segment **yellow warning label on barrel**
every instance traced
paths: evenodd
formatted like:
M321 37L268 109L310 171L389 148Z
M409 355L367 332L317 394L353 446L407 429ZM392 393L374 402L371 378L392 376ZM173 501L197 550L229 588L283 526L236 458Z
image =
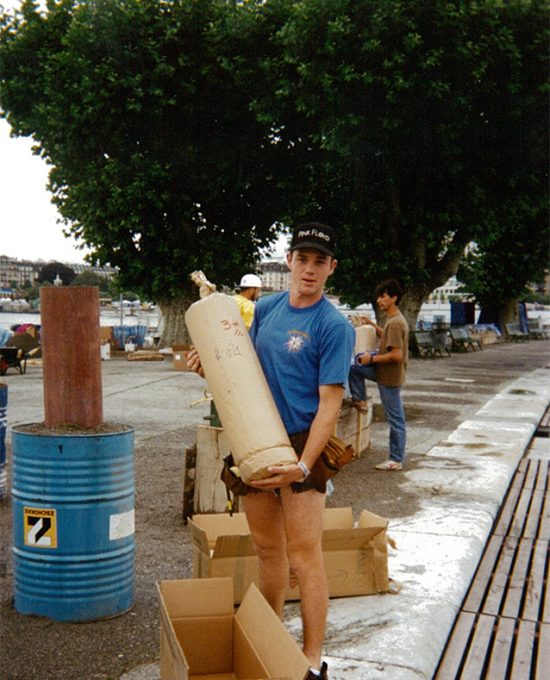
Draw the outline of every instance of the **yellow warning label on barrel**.
M56 509L24 507L24 539L25 545L42 548L57 548L57 532Z

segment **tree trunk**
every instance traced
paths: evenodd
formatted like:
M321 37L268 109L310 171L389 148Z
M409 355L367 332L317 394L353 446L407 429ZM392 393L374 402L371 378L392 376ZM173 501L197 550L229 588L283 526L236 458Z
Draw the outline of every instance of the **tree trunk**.
M411 332L416 329L417 320L423 303L428 299L429 295L422 291L411 288L404 294L399 306L401 312L407 321Z
M504 329L506 323L511 323L518 322L519 317L518 314L518 303L517 299L513 299L502 302L498 307L498 316L500 324L500 328Z
M161 337L159 343L160 348L172 346L174 344L190 344L190 337L185 322L184 316L187 309L195 300L188 296L181 296L170 300L166 300L158 301L158 305L161 312Z

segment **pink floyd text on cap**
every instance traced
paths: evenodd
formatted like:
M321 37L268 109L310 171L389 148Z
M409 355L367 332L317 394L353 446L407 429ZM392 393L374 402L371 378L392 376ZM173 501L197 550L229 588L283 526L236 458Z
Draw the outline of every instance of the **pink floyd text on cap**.
M336 249L336 236L334 231L330 226L313 222L301 224L295 227L293 231L290 250L292 251L299 248L313 248L325 253L333 257Z

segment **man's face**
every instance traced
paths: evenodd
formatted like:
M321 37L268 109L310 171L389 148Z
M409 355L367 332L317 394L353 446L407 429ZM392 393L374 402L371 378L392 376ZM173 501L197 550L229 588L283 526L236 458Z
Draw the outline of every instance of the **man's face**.
M328 278L333 272L336 266L336 260L330 256L317 249L298 249L293 251L287 255L287 263L291 272L291 285L294 292L307 298L311 298L320 297Z
M252 289L252 293L251 300L255 302L256 301L258 300L261 294L261 288L257 287Z
M391 305L396 303L397 297L395 296L390 297L386 291L382 295L377 298L377 304L380 310L384 312L388 309Z

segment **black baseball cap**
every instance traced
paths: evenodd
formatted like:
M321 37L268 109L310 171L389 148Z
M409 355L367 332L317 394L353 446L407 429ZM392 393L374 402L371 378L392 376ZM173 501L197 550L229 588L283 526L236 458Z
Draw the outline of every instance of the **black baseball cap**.
M334 231L329 225L313 222L298 225L294 228L292 236L290 251L300 248L311 248L319 250L333 257L335 253L336 245L336 236Z

